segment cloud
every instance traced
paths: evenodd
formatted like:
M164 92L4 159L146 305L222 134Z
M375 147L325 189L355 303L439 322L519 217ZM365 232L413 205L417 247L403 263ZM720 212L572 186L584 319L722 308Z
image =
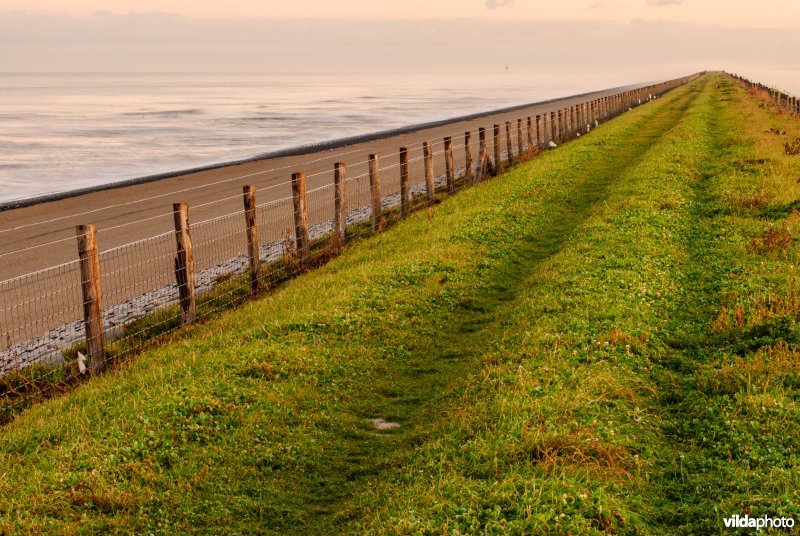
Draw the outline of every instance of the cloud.
M514 7L515 3L515 0L485 0L485 7L490 10L494 10L499 8L508 7Z
M586 10L590 10L601 9L607 7L611 5L611 3L604 0L597 0L597 1L583 9Z
M646 3L649 6L654 7L675 6L684 4L685 0L647 0Z
M420 74L419 57L433 51L426 68L433 72L495 72L500 57L517 72L541 73L544 78L563 71L566 66L588 72L630 73L628 81L664 76L675 65L692 65L674 74L727 65L796 65L796 50L800 49L800 33L796 28L770 29L727 28L662 21L634 20L629 23L605 21L546 21L532 34L530 21L463 19L377 20L365 25L362 19L207 19L160 13L78 17L65 15L7 14L0 12L0 72L36 71L161 72L327 72L335 70L370 73L374 65L386 65L386 56L395 57L389 69ZM615 0L583 0L581 7L597 1L623 3ZM534 46L538 54L529 53Z

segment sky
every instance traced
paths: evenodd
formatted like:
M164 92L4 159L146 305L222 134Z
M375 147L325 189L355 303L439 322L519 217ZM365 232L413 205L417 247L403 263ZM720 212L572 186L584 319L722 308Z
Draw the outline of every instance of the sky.
M255 0L119 0L71 0L67 3L62 0L2 0L2 11L19 11L43 14L66 14L86 16L118 15L134 12L166 12L192 17L215 18L337 18L404 19L437 18L451 19L470 18L489 20L594 20L626 22L636 19L657 19L727 27L769 28L780 27L800 28L800 9L796 0L671 0L382 0L295 0L291 1Z
M278 0L69 0L0 0L0 72L35 71L271 71L275 70L426 71L493 72L509 64L512 69L630 69L641 76L683 74L688 70L773 66L780 69L797 69L800 46L800 2L796 0L547 0Z

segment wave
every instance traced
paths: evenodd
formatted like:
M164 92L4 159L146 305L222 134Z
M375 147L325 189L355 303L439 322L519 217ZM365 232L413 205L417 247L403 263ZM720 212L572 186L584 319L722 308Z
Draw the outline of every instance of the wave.
M138 116L143 117L163 117L168 118L185 116L190 115L200 115L204 113L203 110L195 108L191 108L187 109L164 110L160 111L144 111L126 112L119 114L125 116L134 117Z

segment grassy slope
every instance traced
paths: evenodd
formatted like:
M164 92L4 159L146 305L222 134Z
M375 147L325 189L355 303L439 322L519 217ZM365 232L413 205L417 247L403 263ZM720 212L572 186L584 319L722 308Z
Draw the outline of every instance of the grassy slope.
M798 440L791 427L798 417L795 280L792 202L799 197L800 157L782 156L782 138L762 132L772 126L798 133L799 122L763 108L736 86L712 75L621 117L588 136L410 218L391 231L356 245L328 266L292 282L273 295L185 333L121 371L93 381L72 394L33 408L2 431L0 456L0 529L63 532L100 530L336 533L352 531L457 533L586 532L718 532L723 513L792 514L798 505ZM377 433L367 419L377 417L399 422L401 428Z

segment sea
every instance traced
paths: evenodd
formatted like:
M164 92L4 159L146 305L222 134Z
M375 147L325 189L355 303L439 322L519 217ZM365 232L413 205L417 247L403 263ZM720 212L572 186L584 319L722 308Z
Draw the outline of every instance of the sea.
M550 73L501 69L493 73L300 73L0 73L0 203L246 158L279 150L569 95L646 81L639 73L578 69ZM800 70L777 73L756 72L752 75L800 94ZM689 72L667 73L676 76Z

